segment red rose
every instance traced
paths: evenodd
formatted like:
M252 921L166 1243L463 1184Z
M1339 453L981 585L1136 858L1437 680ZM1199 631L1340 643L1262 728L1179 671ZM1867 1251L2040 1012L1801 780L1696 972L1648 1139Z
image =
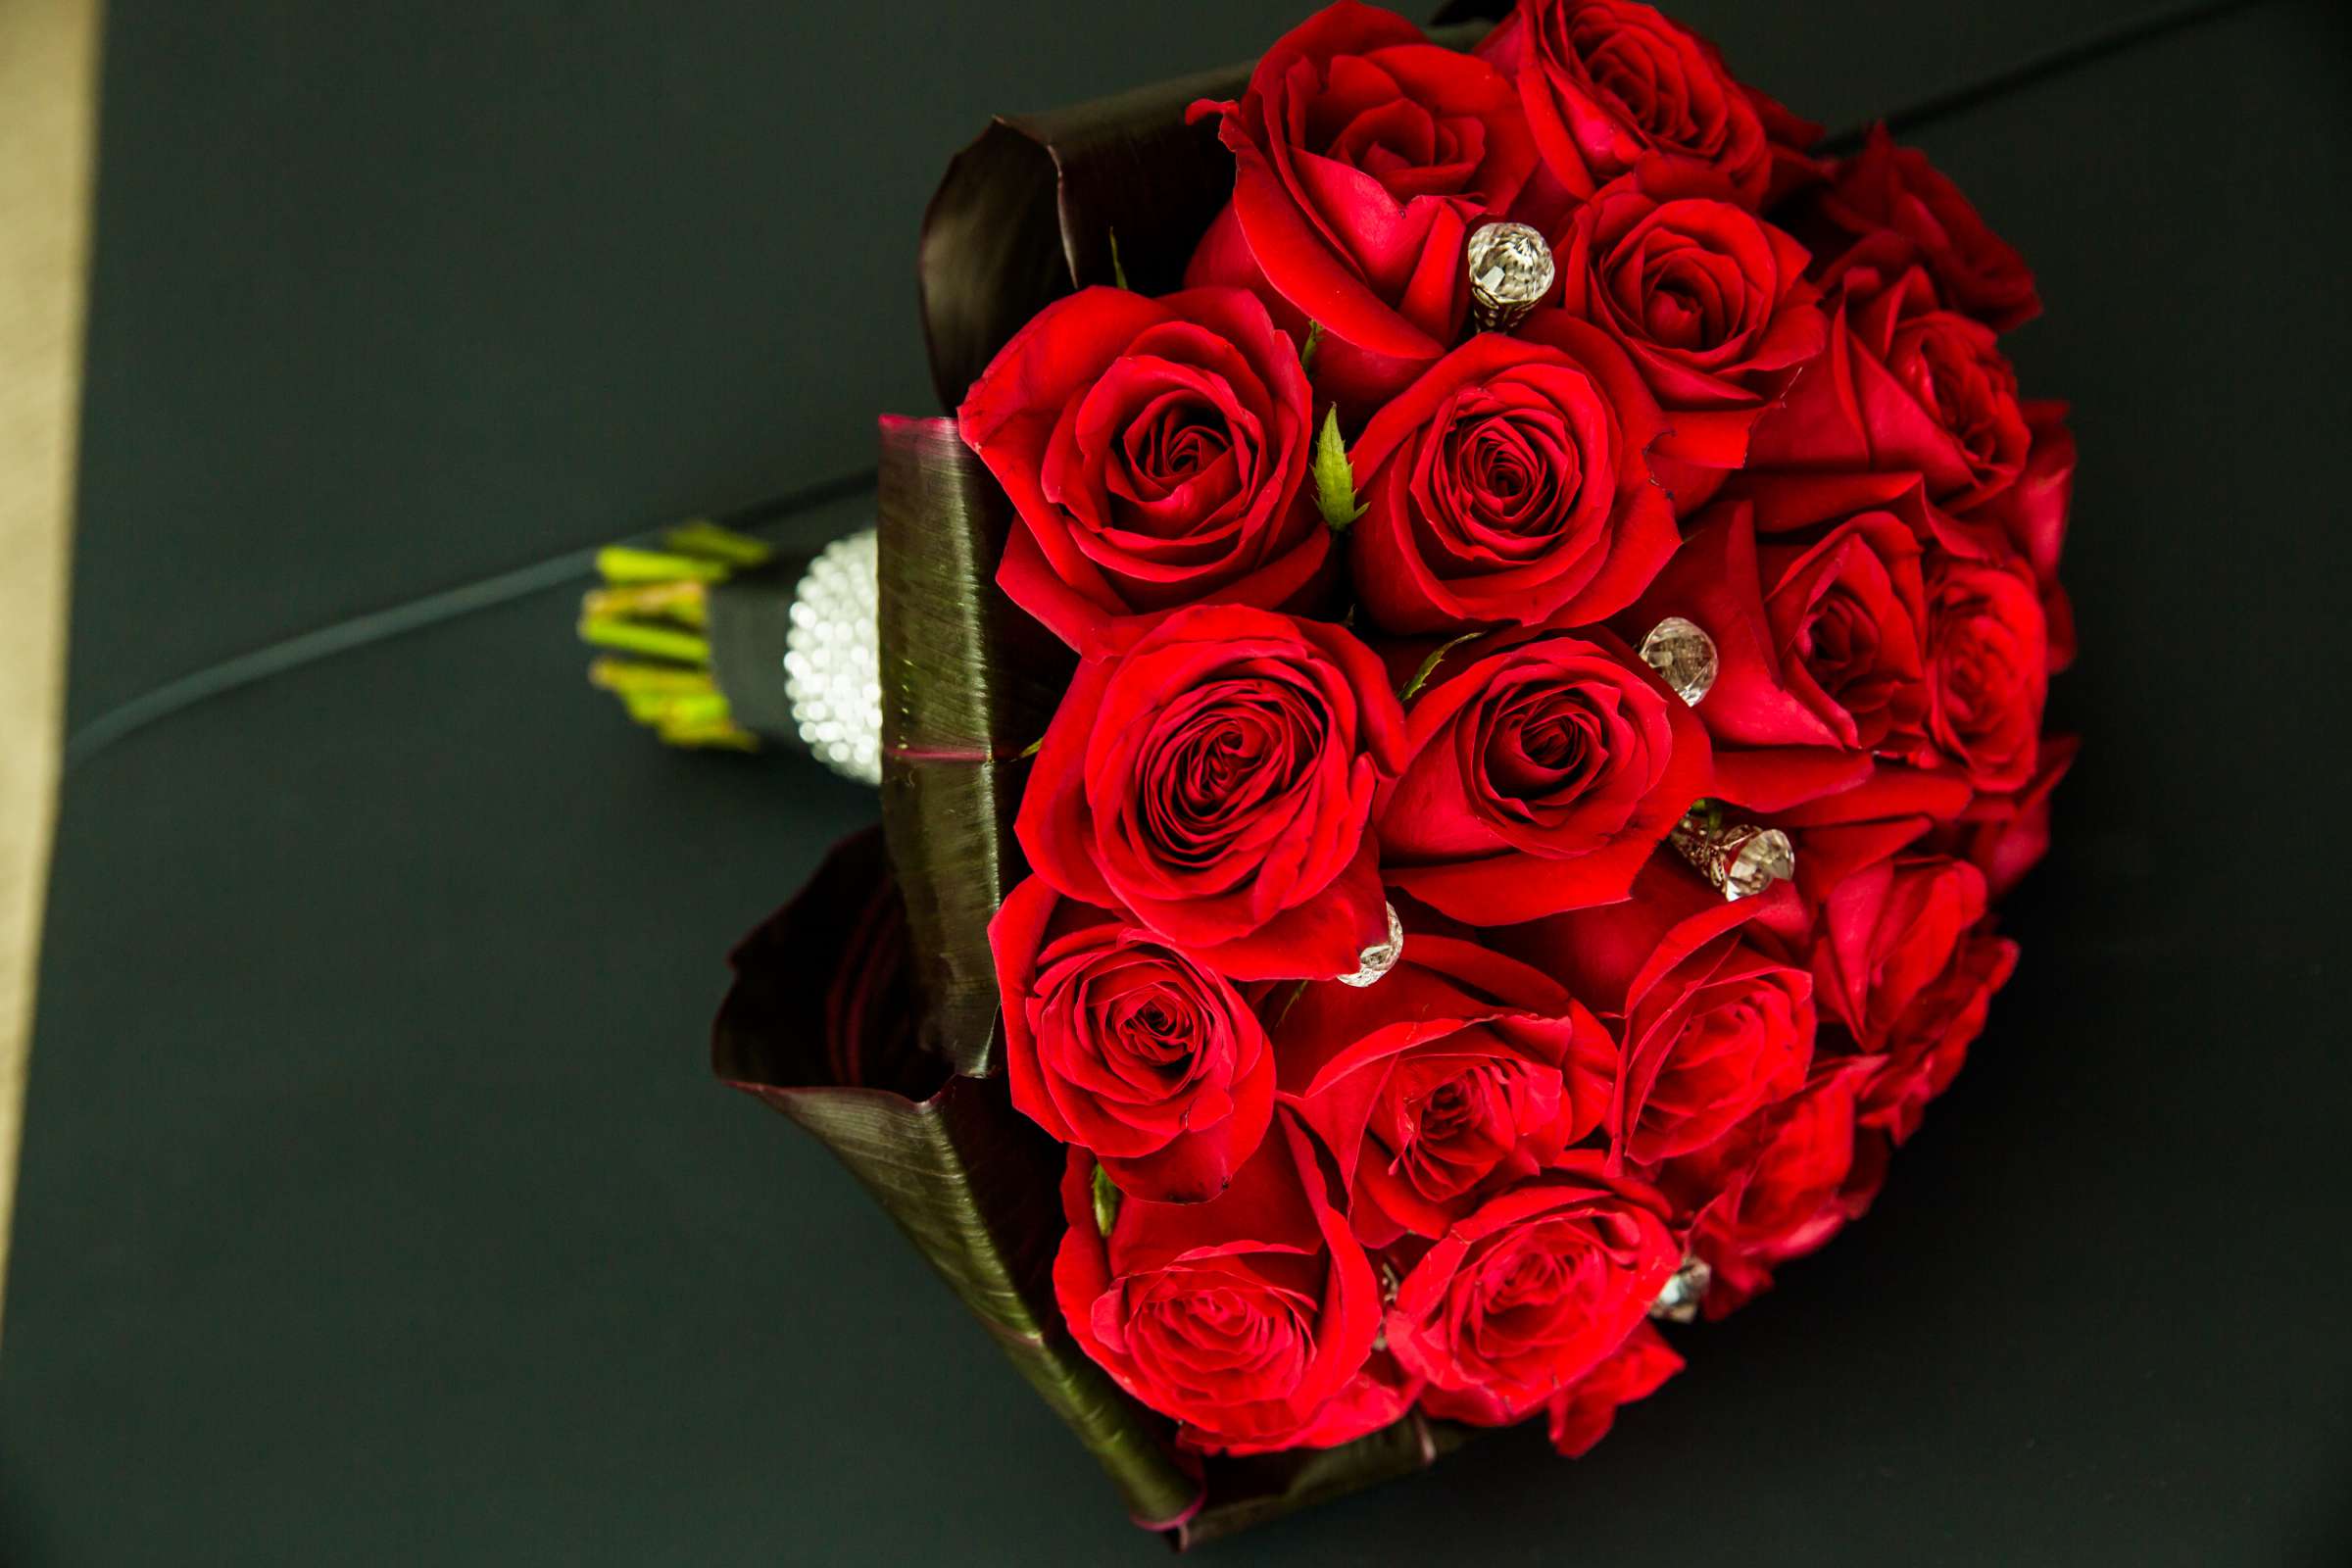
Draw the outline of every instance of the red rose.
M1453 918L1481 926L1506 924L1623 898L1641 867L1695 800L1710 791L1711 765L1705 731L1690 709L1609 633L1539 630L1498 634L1447 655L1406 710L1406 764L1377 807L1387 881Z
M1548 1432L1553 1448L1566 1458L1582 1457L1607 1436L1619 1406L1647 1396L1684 1368L1684 1360L1647 1322L1638 1325L1617 1351L1575 1384L1554 1395L1548 1402Z
M1352 526L1351 567L1361 609L1385 630L1410 634L1544 621L1578 625L1601 619L1632 602L1672 553L1677 541L1671 501L1653 481L1645 454L1664 426L1656 404L1626 356L1595 327L1555 311L1538 311L1516 339L1482 333L1441 361L1374 416L1349 451L1364 514Z
M1465 942L1416 929L1407 936L1402 957L1377 984L1362 989L1334 983L1309 985L1282 1016L1275 1035L1283 1094L1335 1153L1357 1234L1370 1246L1385 1246L1406 1231L1436 1238L1496 1187L1537 1172L1594 1127L1606 1102L1616 1047L1596 1019L1556 984L1527 966Z
M1984 324L1939 306L1926 271L1914 268L1875 293L1864 294L1859 274L1848 274L1823 360L1798 377L1784 403L1759 421L1750 440L1749 463L1758 469L1913 471L1923 475L1933 501L1960 513L1988 501L2016 481L2025 465L2032 439L2019 403L2015 372Z
M1963 938L1984 914L1987 905L1984 875L1969 863L1935 855L1891 854L1845 871L1822 899L1811 963L1821 1003L1845 1027L1865 1052L1879 1052L1923 993L1949 965ZM1846 830L1858 837L1873 830ZM1894 837L1907 830L1895 823ZM1915 835L1924 821L1907 829Z
M1946 302L1997 330L2008 331L2040 314L2034 279L2019 253L1988 227L1963 194L1917 150L1897 147L1883 124L1873 126L1862 151L1844 163L1814 205L1814 214L1833 242L1816 246L1828 259L1822 276L1832 283L1859 265L1889 276L1914 264L1926 267Z
M1401 1282L1387 1318L1387 1343L1407 1372L1427 1380L1422 1406L1432 1414L1491 1426L1517 1421L1586 1376L1619 1348L1644 1316L1683 1254L1666 1223L1664 1200L1645 1184L1605 1177L1594 1154L1571 1153L1562 1167L1494 1196L1428 1249Z
M1196 1200L1215 1196L1256 1149L1271 1117L1275 1068L1259 1019L1230 982L1112 912L1059 897L1044 880L1032 876L1008 896L989 929L1003 1002L1008 1077L1013 1104L1060 1142L1089 1150L1129 1196L1156 1200Z
M1898 1144L1907 1140L1918 1126L1926 1103L1945 1091L1964 1062L1968 1049L1983 1029L1990 1000L2013 973L2019 954L2015 942L1977 932L1965 938L1942 972L1922 989L1887 1031L1878 1053L1882 1059L1865 1080L1860 1093L1860 1123L1886 1131Z
M1367 408L1405 383L1456 340L1469 303L1464 244L1479 220L1511 210L1539 163L1510 82L1478 59L1428 43L1416 26L1391 13L1340 0L1278 40L1260 60L1238 102L1196 104L1193 115L1218 117L1220 138L1237 159L1234 198L1202 242L1186 279L1261 288L1283 303L1277 314L1298 330L1309 319L1324 329L1314 367L1317 383L1347 408Z
M2003 791L2023 788L2034 775L2050 662L2046 626L2038 593L2029 574L2008 565L1939 556L1928 575L1927 675L1929 696L1928 734L1937 749L1962 766L1981 790Z
M1199 607L1177 612L1082 663L1049 728L1020 806L1015 833L1035 872L1064 896L1125 911L1156 935L1235 978L1328 977L1356 969L1362 949L1385 940L1387 926L1375 840L1367 830L1375 792L1402 760L1402 716L1379 660L1339 626L1234 607Z
M1708 1146L1752 1112L1801 1086L1813 1058L1816 1028L1814 980L1804 969L1779 960L1741 940L1739 929L1752 921L1785 924L1800 916L1796 898L1785 888L1740 901L1727 901L1670 854L1655 858L1637 880L1628 902L1553 917L1501 935L1507 950L1554 977L1599 1012L1621 1041L1615 1091L1605 1123L1612 1167L1628 1160L1643 1165Z
M1561 308L1601 327L1630 354L1663 409L1674 413L1673 431L1653 456L1680 511L1687 514L1745 459L1748 431L1803 365L1819 355L1828 337L1817 289L1804 275L1810 257L1795 240L1740 206L1729 183L1701 167L1652 156L1581 206L1554 246L1561 270Z
M1745 500L1720 502L1693 520L1685 544L1623 624L1646 627L1669 615L1683 616L1705 630L1716 646L1719 673L1695 712L1718 740L1753 747L1818 747L1912 755L1923 743L1929 700L1922 653L1928 628L1919 536L1926 506L1914 483L1909 496L1892 507L1862 511L1803 536L1755 537L1754 510Z
M2022 560L2032 572L2042 602L2052 673L2070 665L2076 653L2072 607L2057 575L2070 513L2077 455L2075 440L2064 424L2065 405L2040 401L2022 406L2032 440L2024 470L2016 482L1967 518L1967 525L1941 530L1940 538L1956 554L1982 558L2013 557Z
M1005 593L1073 648L1091 652L1113 619L1210 600L1283 609L1311 591L1328 557L1328 534L1303 484L1313 434L1311 397L1296 349L1255 299L1234 289L1197 289L1154 300L1121 289L1091 288L1050 305L1013 337L975 383L958 413L960 434L1002 483L1021 518L999 568Z
M1517 10L1489 35L1477 52L1515 78L1535 141L1548 170L1573 195L1585 196L1654 152L1701 165L1725 179L1749 209L1761 209L1773 182L1776 135L1785 142L1810 139L1815 130L1733 80L1713 47L1649 6L1621 0L1522 0Z
M1381 1312L1378 1287L1367 1257L1331 1202L1308 1135L1285 1117L1222 1196L1202 1203L1172 1204L1130 1199L1118 1203L1106 1236L1099 1226L1091 1156L1073 1150L1061 1190L1066 1229L1053 1270L1057 1302L1079 1347L1135 1398L1181 1423L1180 1440L1199 1450L1240 1452L1336 1446L1392 1423L1411 1400L1411 1387L1376 1374L1372 1351Z
M1866 1211L1884 1176L1886 1144L1882 1136L1856 1128L1856 1095L1871 1066L1866 1059L1849 1058L1824 1069L1804 1091L1763 1111L1708 1150L1673 1162L1661 1179L1683 1212L1691 1213L1690 1246L1713 1272L1702 1309L1709 1319L1719 1319L1770 1286L1774 1266L1818 1249L1848 1222Z
M1936 839L1936 846L1972 862L1985 875L1989 899L1999 901L2042 858L2050 844L2051 794L2070 769L2080 746L2077 737L2044 737L2039 744L2036 772L2027 787L2008 795L1977 795L1953 825Z

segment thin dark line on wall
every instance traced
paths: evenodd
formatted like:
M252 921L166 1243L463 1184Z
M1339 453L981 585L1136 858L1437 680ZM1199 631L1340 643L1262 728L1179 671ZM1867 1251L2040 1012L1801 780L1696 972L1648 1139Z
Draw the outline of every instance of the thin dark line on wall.
M2189 3L2160 9L2035 55L1998 73L1879 116L1897 137L2020 90L2177 33L2263 4L2269 0L2193 0ZM1818 151L1835 154L1848 153L1862 145L1869 123L1842 130L1825 139Z
M593 546L331 624L209 665L110 709L74 731L65 745L64 766L69 772L123 737L210 699L335 656L584 579L593 571L597 549ZM2269 0L2193 0L2163 9L2041 53L1993 74L1888 112L1881 119L1898 135L2195 26L2264 4ZM808 486L725 518L729 525L756 531L809 510L873 488L876 475L870 468ZM1838 131L1821 145L1824 152L1844 153L1861 145L1866 125Z
M212 698L362 647L369 646L535 594L577 583L593 574L600 546L585 548L302 633L199 669L106 710L72 733L65 746L64 766L69 771L127 735ZM807 511L872 490L877 476L870 468L820 482L721 518L728 526L755 534ZM650 542L652 534L612 542Z

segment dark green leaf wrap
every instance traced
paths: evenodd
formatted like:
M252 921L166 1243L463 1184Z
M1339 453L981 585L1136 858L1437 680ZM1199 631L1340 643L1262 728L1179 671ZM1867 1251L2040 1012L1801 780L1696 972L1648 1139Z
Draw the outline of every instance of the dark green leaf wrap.
M1063 1222L1056 1193L1063 1151L1010 1107L999 1051L998 999L986 927L1024 868L1012 828L1033 749L1067 685L1074 659L996 588L995 569L1013 520L1006 499L947 419L883 418L878 505L884 830L844 844L796 901L744 942L713 1044L716 1072L808 1127L856 1174L1112 1478L1133 1517L1185 1547L1355 1489L1422 1469L1464 1433L1416 1415L1342 1448L1207 1459L1176 1450L1171 1424L1119 1393L1069 1338L1049 1280ZM1234 69L1048 115L999 120L954 163L925 219L920 262L925 329L941 402L952 410L994 354L1042 308L1079 285L1114 281L1113 246L1132 286L1153 294L1177 287L1192 249L1231 191L1231 164L1208 126L1185 123L1191 102L1239 94L1248 73ZM1466 48L1475 25L1441 36Z
M1062 1151L1008 1104L1004 1079L958 1075L917 1046L903 973L908 953L906 917L886 875L879 834L868 831L842 844L798 898L746 939L732 957L738 976L714 1026L713 1066L720 1079L757 1096L817 1136L863 1184L1028 1380L1103 1464L1136 1520L1153 1529L1170 1528L1196 1510L1201 1483L1176 1465L1162 1423L1129 1400L1075 1348L1054 1307L1049 1273L1061 1226L1055 1192Z

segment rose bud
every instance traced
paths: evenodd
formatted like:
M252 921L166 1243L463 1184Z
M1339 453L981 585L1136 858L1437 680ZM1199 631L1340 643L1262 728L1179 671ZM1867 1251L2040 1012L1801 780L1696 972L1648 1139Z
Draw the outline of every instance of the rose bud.
M1376 789L1401 765L1403 718L1379 660L1340 626L1232 606L1181 610L1083 662L1048 729L1020 805L1015 833L1034 871L1063 896L1125 912L1153 934L1234 979L1327 978L1356 970L1362 950L1387 938L1387 913L1369 819Z
M1666 1223L1664 1199L1645 1184L1603 1176L1594 1153L1570 1153L1560 1168L1494 1195L1430 1246L1402 1280L1387 1318L1387 1343L1406 1371L1428 1381L1421 1400L1428 1413L1482 1425L1500 1425L1519 1420L1592 1372L1626 1342L1680 1262L1682 1250Z
M1525 0L1476 50L1517 81L1537 146L1551 174L1573 194L1582 198L1653 153L1695 163L1726 181L1749 210L1761 210L1775 186L1776 162L1801 161L1796 144L1809 143L1819 132L1771 100L1734 81L1713 46L1647 5L1621 0Z
M1594 1017L1550 979L1506 956L1416 927L1409 931L1400 961L1373 987L1310 984L1280 1018L1274 1040L1284 1096L1335 1154L1356 1233L1370 1246L1386 1246L1404 1231L1435 1238L1497 1187L1537 1172L1596 1126L1608 1098L1616 1045Z
M1566 1458L1580 1458L1608 1435L1620 1406L1647 1396L1684 1368L1685 1361L1647 1322L1638 1325L1619 1349L1573 1385L1552 1396L1548 1403L1548 1434L1554 1449Z
M1130 1198L1114 1204L1106 1235L1099 1221L1091 1155L1072 1150L1061 1191L1066 1229L1053 1268L1056 1299L1078 1346L1132 1396L1180 1423L1179 1440L1196 1450L1237 1452L1336 1446L1390 1424L1402 1414L1415 1390L1372 1351L1382 1309L1370 1261L1327 1193L1310 1137L1285 1116L1221 1196L1202 1203L1167 1204Z
M1713 1273L1702 1310L1708 1319L1720 1319L1768 1287L1776 1265L1814 1250L1868 1208L1884 1176L1886 1144L1882 1136L1856 1127L1856 1095L1872 1064L1865 1058L1847 1058L1823 1069L1802 1092L1759 1113L1710 1148L1673 1162L1659 1178L1682 1213L1694 1215L1690 1244Z
M1897 147L1883 123L1872 126L1862 151L1838 168L1832 182L1814 200L1807 233L1821 232L1814 249L1826 258L1821 273L1830 284L1860 266L1889 276L1913 265L1924 266L1950 306L2003 332L2040 314L2034 276L2017 251L1991 230L1961 192L1919 150Z
M1363 513L1351 529L1351 573L1362 610L1383 629L1401 634L1441 633L1500 624L1586 624L1604 618L1633 601L1673 552L1678 540L1671 501L1653 479L1645 454L1664 428L1659 409L1624 352L1596 328L1555 311L1537 311L1513 338L1481 333L1438 363L1373 417L1349 451Z
M1878 1049L1881 1060L1860 1089L1860 1122L1886 1132L1899 1145L1917 1129L1927 1102L1945 1091L1964 1063L1968 1050L1983 1029L1991 998L2012 975L2018 958L2017 944L1980 931L1965 938L1942 972L1922 989L1886 1032Z
M1987 910L1984 878L1972 864L1936 855L1892 854L1848 870L1818 900L1820 907L1811 963L1821 1004L1845 1027L1864 1052L1879 1052L1918 998L1950 965L1962 940ZM1900 839L1903 828L1896 823L1892 838Z
M1668 616L1683 616L1706 631L1717 649L1717 679L1695 712L1716 740L1747 747L1818 747L1912 756L1922 747L1929 701L1922 653L1928 624L1919 539L1926 504L1915 483L1904 501L1838 519L1800 544L1786 537L1756 538L1753 509L1746 501L1721 501L1693 519L1684 545L1620 626L1650 626Z
M2013 566L1940 556L1931 564L1927 584L1928 621L1926 663L1929 700L1928 734L1937 751L1959 764L1980 789L2000 792L2024 788L2034 776L2050 663L2046 625L2039 598L2029 575Z
M1750 438L1749 463L1756 469L1919 472L1936 505L1962 513L1991 500L2018 479L2032 440L2019 403L2016 375L1988 326L1938 305L1926 271L1913 268L1874 293L1864 293L1864 273L1849 274L1836 312L1825 359L1798 376L1784 402L1758 422Z
M1712 769L1706 732L1690 709L1610 633L1540 630L1497 634L1446 652L1406 713L1406 762L1377 806L1386 880L1447 915L1478 926L1509 924L1624 898L1637 873L1695 800L1709 793Z
M1480 60L1429 43L1415 25L1391 13L1343 0L1309 19L1266 50L1238 102L1196 104L1194 118L1216 117L1220 138L1237 160L1233 199L1205 235L1187 272L1187 284L1231 283L1264 293L1283 324L1302 334L1310 320L1322 329L1313 368L1317 385L1350 411L1365 411L1403 385L1455 342L1468 310L1465 241L1481 220L1512 211L1539 163L1511 82Z
M1817 306L1819 291L1804 275L1810 259L1802 245L1738 204L1730 184L1700 166L1651 157L1580 207L1554 245L1560 261L1562 309L1600 327L1628 352L1674 426L1651 457L1683 514L1701 505L1745 459L1750 428L1827 341L1827 319Z
M1672 856L1660 856L1644 868L1627 902L1553 917L1496 935L1506 950L1556 979L1599 1012L1621 1041L1613 1097L1605 1121L1611 1169L1630 1161L1644 1166L1708 1145L1762 1106L1798 1089L1813 1059L1816 1022L1813 976L1741 939L1741 927L1782 925L1802 919L1798 900L1785 885L1751 898L1728 902Z
M1062 898L1034 876L1008 895L989 929L1003 1003L1008 1079L1013 1104L1060 1142L1090 1151L1121 1190L1138 1199L1178 1201L1212 1198L1255 1150L1267 1130L1274 1095L1274 1064L1259 1018L1230 982L1113 912Z
M958 410L959 432L1006 491L1019 516L997 576L1008 596L1075 649L1091 652L1112 620L1208 601L1286 609L1314 594L1328 559L1329 535L1303 483L1313 437L1311 396L1293 340L1277 330L1262 305L1239 290L1198 288L1152 300L1122 289L1091 288L1049 305L997 355Z

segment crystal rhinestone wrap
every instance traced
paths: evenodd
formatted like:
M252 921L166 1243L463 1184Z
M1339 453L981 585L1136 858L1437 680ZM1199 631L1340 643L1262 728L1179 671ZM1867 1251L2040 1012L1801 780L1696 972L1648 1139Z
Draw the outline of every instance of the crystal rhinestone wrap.
M783 665L787 698L800 739L814 757L841 775L870 785L879 785L881 721L877 618L877 534L867 529L832 542L811 564L795 590Z
M1400 957L1404 943L1404 934L1399 917L1393 905L1385 906L1388 933L1384 943L1364 948L1359 955L1360 967L1357 971L1338 977L1341 984L1361 988L1375 983L1391 969Z

